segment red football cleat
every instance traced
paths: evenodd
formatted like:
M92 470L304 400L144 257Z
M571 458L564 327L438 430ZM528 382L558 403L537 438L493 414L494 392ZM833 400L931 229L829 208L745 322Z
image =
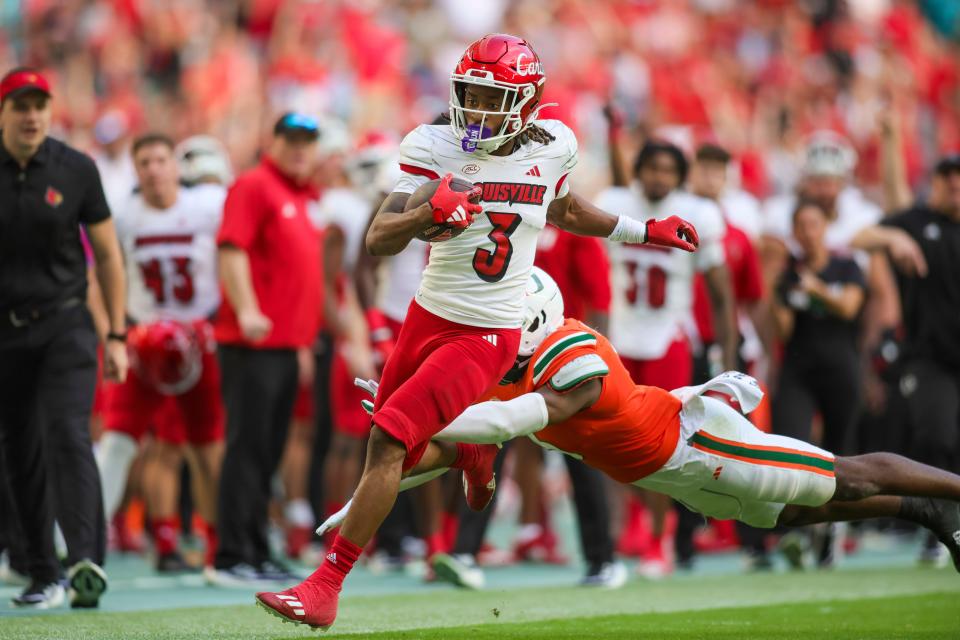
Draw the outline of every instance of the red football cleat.
M475 511L482 511L491 501L495 491L496 485L493 467L495 459L499 451L499 447L493 444L488 445L477 445L479 452L479 459L473 468L463 470L463 480L466 500L470 508Z
M303 582L297 586L278 593L260 592L256 594L257 604L271 614L295 625L304 624L313 629L327 630L335 622L339 593L335 591L321 582Z

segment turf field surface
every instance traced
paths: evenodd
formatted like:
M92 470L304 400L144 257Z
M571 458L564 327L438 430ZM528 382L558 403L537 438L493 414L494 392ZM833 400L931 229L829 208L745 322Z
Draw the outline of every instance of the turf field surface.
M311 637L459 639L566 638L751 638L853 639L858 638L960 638L960 577L951 570L902 568L837 570L832 572L708 575L682 575L657 583L634 580L618 591L587 590L576 587L525 587L466 592L431 586L400 594L344 597L336 625L327 634L311 633L307 628L284 624L253 605L252 593L234 590L226 592L249 603L227 606L128 612L73 612L62 615L9 615L9 608L0 609L0 639L147 639L228 638L242 640ZM196 587L214 593L226 591Z

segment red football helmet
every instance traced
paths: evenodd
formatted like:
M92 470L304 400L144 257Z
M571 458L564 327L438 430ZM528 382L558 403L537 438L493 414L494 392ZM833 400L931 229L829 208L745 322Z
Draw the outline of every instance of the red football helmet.
M202 372L202 346L200 337L193 326L165 320L154 323L136 326L129 333L128 341L132 368L142 381L164 395L179 395L191 389L198 381Z
M468 47L451 75L450 108L451 124L465 151L479 150L491 152L522 132L536 117L537 112L545 106L540 104L546 78L539 58L530 45L521 38L504 34L491 34L479 39ZM463 104L467 83L503 89L503 102L499 111L485 111L466 109ZM484 130L486 116L506 116L498 131ZM467 125L466 113L484 114L480 125Z

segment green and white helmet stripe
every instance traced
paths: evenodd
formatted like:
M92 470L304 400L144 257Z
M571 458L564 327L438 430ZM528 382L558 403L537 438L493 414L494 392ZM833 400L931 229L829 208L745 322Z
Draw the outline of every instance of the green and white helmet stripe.
M564 353L572 349L582 346L596 346L596 338L593 334L586 332L575 332L559 340L549 348L534 361L533 366L533 383L538 384L543 374L556 359Z
M592 378L602 377L609 374L609 368L601 356L595 353L581 356L562 366L548 381L551 387L557 391L566 391Z

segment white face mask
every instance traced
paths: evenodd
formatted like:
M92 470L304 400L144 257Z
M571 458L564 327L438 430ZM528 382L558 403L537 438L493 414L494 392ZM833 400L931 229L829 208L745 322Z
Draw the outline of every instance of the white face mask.
M451 124L456 136L461 139L463 151L491 153L508 141L521 133L528 123L533 121L540 109L549 105L542 105L531 113L525 123L521 114L526 104L536 96L536 87L532 84L518 86L493 79L492 74L488 77L473 75L469 76L454 74L451 77L450 101L449 101ZM469 109L463 105L462 98L467 84L471 84L500 89L504 92L499 110L492 111ZM503 121L498 130L494 131L485 125L489 116L503 116ZM481 114L480 124L467 125L467 113Z

